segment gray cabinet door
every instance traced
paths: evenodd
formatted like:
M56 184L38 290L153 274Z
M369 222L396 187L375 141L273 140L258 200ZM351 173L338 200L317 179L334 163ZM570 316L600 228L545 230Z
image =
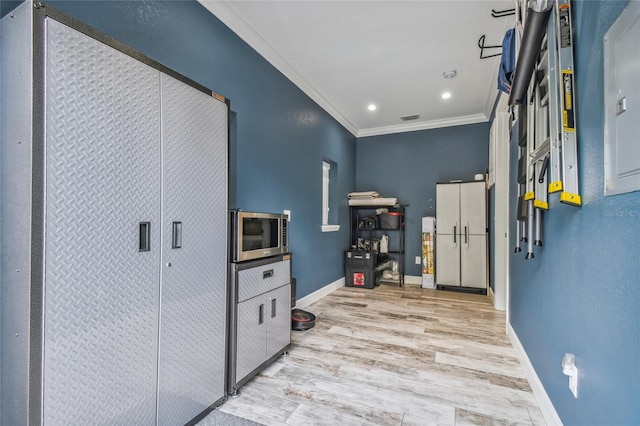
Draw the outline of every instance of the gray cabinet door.
M456 234L437 234L436 239L436 266L435 270L436 278L436 283L439 285L460 286L460 240L461 236Z
M486 288L487 274L487 239L486 235L469 235L465 244L464 239L461 245L460 257L460 264L461 276L460 280L462 286L478 288Z
M262 364L266 359L266 342L268 307L267 308L268 299L263 295L261 295L237 304L237 340L236 373L235 382L238 382Z
M436 264L435 272L436 276L436 283L439 285L460 286L460 235L461 231L460 220L460 184L455 184L437 184L436 189L436 201L437 205L436 216L436 250L435 254Z
M484 181L473 182L461 184L460 209L461 224L462 230L460 251L461 285L467 287L486 288L487 276L487 238L486 185Z
M161 179L159 72L138 61L52 19L48 19L46 41L46 154L44 288L43 420L45 424L155 424L156 394L159 288ZM139 251L140 222L150 223L149 251Z
M268 359L290 343L291 323L291 301L290 297L291 285L288 284L268 293L268 316L267 339L267 349L266 358Z
M161 112L163 165L163 251L158 382L158 424L184 424L224 396L226 307L227 235L227 105L165 74L161 74L162 98Z
M446 235L461 234L460 225L460 184L437 184L436 189L436 219L437 235L446 234Z
M486 197L486 185L484 181L465 183L460 185L460 218L461 234L464 235L466 227L467 235L485 235L487 226Z

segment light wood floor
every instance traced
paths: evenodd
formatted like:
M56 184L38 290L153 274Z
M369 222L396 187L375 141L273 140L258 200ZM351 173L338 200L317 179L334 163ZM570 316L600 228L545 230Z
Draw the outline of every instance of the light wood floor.
M305 332L292 332L292 346L288 356L281 358L243 387L238 398L228 400L219 410L267 425L494 425L545 425L544 421L518 359L505 333L505 314L494 310L485 296L426 290L408 284L402 288L384 284L372 290L344 287L305 309L317 315L317 327Z

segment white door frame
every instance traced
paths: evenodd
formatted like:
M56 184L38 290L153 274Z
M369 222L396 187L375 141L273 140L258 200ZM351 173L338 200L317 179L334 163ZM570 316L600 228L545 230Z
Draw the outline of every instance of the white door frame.
M502 94L498 103L491 133L493 147L495 184L494 189L494 207L493 211L494 239L493 267L494 275L494 308L507 311L507 322L509 317L508 307L509 281L509 163L510 115L507 111L507 96Z

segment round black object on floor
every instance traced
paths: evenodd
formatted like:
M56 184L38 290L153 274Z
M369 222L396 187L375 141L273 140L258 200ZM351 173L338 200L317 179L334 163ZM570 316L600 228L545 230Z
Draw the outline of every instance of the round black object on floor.
M292 330L298 331L302 331L307 330L314 327L316 319L315 315L309 312L296 308L292 310Z

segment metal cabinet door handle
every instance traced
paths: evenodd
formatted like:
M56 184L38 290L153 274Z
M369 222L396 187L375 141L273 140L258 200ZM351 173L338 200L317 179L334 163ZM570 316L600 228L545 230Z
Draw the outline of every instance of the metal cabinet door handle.
M263 272L263 279L266 279L274 276L274 270L272 269L268 270Z
M271 300L271 318L274 318L276 315L276 299L274 298L272 299Z
M143 252L150 251L150 222L139 222L139 252Z
M453 242L455 245L457 241L456 240L456 232L457 228L454 224L453 229Z
M172 249L181 248L182 244L182 222L176 221L175 220L172 224Z
M258 324L262 324L264 321L264 304L261 304L259 307L259 320Z

